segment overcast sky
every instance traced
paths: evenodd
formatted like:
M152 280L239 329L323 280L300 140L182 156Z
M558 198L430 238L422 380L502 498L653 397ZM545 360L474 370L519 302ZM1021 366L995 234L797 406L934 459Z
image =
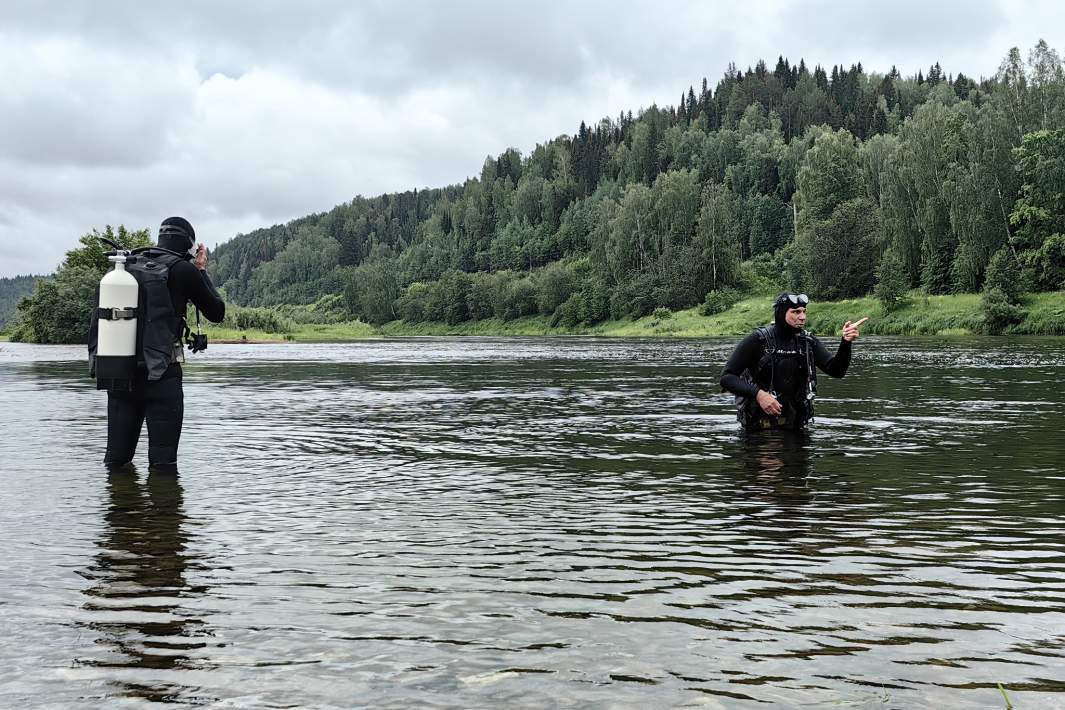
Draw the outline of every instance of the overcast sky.
M892 2L551 2L274 2L19 2L0 3L0 276L51 272L82 233L108 224L155 230L166 215L185 215L209 247L243 232L331 208L355 196L453 184L478 173L485 157L515 146L525 154L538 143L623 110L676 103L680 93L706 76L713 87L730 61L745 69L762 57L772 66L779 54L812 65L862 62L865 70L885 72L894 63L906 76L939 61L946 72L991 77L1012 45L1026 53L1042 37L1057 51L1065 50L1065 21L1054 2L896 0Z

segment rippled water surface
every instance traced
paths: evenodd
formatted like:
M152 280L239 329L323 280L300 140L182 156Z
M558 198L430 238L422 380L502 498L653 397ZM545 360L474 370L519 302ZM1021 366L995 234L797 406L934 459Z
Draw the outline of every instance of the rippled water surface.
M0 707L90 707L179 703L240 707L846 707L1005 708L1000 682L1017 707L1065 707L1065 341L862 339L846 381L822 380L817 421L806 439L740 438L729 399L718 392L716 379L732 343L545 339L405 339L338 345L214 346L185 369L186 419L178 478L148 474L143 440L136 473L110 477L102 470L106 400L85 376L82 349L0 344L0 639Z

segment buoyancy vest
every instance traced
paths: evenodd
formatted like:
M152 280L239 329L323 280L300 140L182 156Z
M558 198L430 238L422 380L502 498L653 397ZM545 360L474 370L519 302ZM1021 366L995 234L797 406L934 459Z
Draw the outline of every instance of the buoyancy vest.
M185 259L183 255L156 247L133 250L124 267L137 281L139 287L137 313L137 367L147 371L147 380L152 381L160 380L175 359L175 353L180 351L184 320L183 314L175 313L168 286L169 270L177 263ZM90 363L90 375L96 377L95 358L97 347L94 329L91 333L89 345ZM97 380L97 387L103 389L112 387L113 383Z
M755 399L737 395L735 401L739 421L746 427L761 428L785 427L790 428L802 427L812 419L816 385L816 369L810 337L805 331L796 333L793 341L782 347L777 343L774 326L761 326L755 331L762 345L763 353L753 372L749 369L745 370L742 376L744 380L780 399L784 409L781 415L773 417L764 412ZM780 370L793 372L793 377L802 379L791 393L780 393L774 390L777 385L777 374Z

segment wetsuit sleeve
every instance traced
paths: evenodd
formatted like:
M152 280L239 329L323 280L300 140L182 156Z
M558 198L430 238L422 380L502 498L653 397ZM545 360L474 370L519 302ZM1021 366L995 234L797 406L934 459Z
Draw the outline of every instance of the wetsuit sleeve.
M177 266L173 275L177 278L178 284L188 301L192 302L209 321L219 323L225 318L225 304L221 297L218 293L206 271L200 271L192 264L188 262L180 262Z
M814 352L814 360L817 367L825 373L834 378L841 378L845 376L851 360L852 350L852 343L841 338L838 348L834 356L830 356L827 349L818 338L811 338Z
M722 389L737 395L754 399L758 391L758 387L754 384L745 380L743 376L744 371L756 369L764 349L757 334L753 332L738 344L728 360L720 379Z

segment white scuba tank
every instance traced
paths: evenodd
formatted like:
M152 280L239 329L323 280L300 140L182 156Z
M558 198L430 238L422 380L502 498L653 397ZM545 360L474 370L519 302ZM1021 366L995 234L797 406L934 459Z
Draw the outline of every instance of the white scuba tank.
M97 378L114 379L133 378L136 372L138 285L136 278L125 269L126 255L120 254L108 257L114 264L114 269L106 273L100 282L98 318L97 363Z

